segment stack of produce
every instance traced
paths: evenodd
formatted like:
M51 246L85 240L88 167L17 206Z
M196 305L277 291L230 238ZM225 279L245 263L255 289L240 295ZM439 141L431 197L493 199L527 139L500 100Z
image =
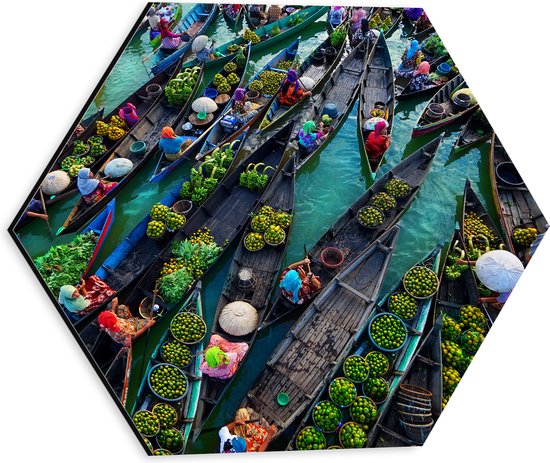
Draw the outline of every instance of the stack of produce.
M398 292L391 295L388 300L388 308L390 312L396 315L400 318L404 320L408 320L412 319L416 316L417 310L417 301L410 295L404 292Z
M446 55L447 53L446 47L444 45L438 34L433 34L424 41L421 46L422 50L427 54L435 58Z
M252 215L250 224L252 231L245 238L245 246L250 251L257 251L263 248L265 244L276 245L283 243L286 238L286 234L285 229L289 228L292 220L291 215L281 210L275 210L267 205L263 205L260 210Z
M335 404L330 401L325 400L320 402L314 407L312 415L313 421L316 427L326 433L334 432L340 425L342 421L342 414L339 408Z
M358 396L353 402L350 407L350 414L353 420L358 423L362 425L369 425L373 424L376 420L378 415L378 411L376 406L372 399L362 396Z
M448 341L453 341L457 340L461 333L461 329L459 323L453 318L448 315L444 314L442 319L443 323L441 333L442 339L445 341L450 340Z
M389 360L387 356L381 352L375 350L368 353L365 357L366 362L369 368L369 372L371 376L376 377L380 377L387 373L389 369Z
M513 239L515 243L523 247L528 247L533 243L537 236L537 230L534 228L517 228L513 233Z
M377 12L369 21L369 28L379 30L385 33L386 32L388 31L392 24L392 22L391 15L385 16L387 17L383 20L381 19L378 13Z
M176 340L182 343L191 345L199 342L204 338L206 331L206 325L203 319L197 314L185 311L177 314L171 322L170 327L170 331Z
M468 330L462 334L460 341L462 346L466 352L471 354L475 354L481 345L484 340L484 335L479 332L475 330Z
M340 378L342 377L334 379L330 384L329 389L329 395L332 401L337 405L341 407L346 407L350 406L357 396L357 391L355 385L351 381L346 378Z
M403 345L407 336L407 333L402 321L397 317L388 313L385 313L373 318L369 326L369 334L374 344L380 349L388 351L392 351L400 349Z
M194 67L185 69L180 73L166 85L164 90L168 103L175 106L184 106L189 99L197 82L197 80L200 74L200 67L194 66Z
M271 70L267 70L260 73L259 79L262 84L262 93L265 95L272 95L276 94L279 89L281 84L286 76L286 73ZM249 88L253 90L252 86Z
M106 136L111 140L117 140L126 134L126 125L125 121L118 116L113 114L109 123L102 121L98 121L96 124L96 131L97 135L101 137Z
M453 249L449 251L444 271L444 275L447 280L457 280L468 268L468 264L459 264L459 261L464 259L466 255L465 251L458 246L458 241L454 243Z
M172 364L181 368L183 368L190 364L191 360L191 352L189 348L184 344L176 340L171 340L164 344L161 348L161 355L164 360L168 363Z
M453 341L446 340L442 342L441 349L442 347L442 356L444 364L455 368L459 365L462 360L463 354L461 347Z
M459 314L459 320L458 320L461 330L464 331L471 329L477 331L482 334L486 334L487 320L485 315L481 309L477 307L469 305L461 307Z
M403 286L408 293L413 297L423 299L431 297L437 291L439 284L438 278L434 271L426 267L421 266L417 266L410 269L403 278Z
M322 432L312 426L309 426L302 429L298 434L296 438L296 448L299 450L317 450L326 448L326 440Z
M263 163L254 164L250 163L245 170L245 171L240 174L239 182L240 186L247 188L254 191L255 190L260 191L266 187L269 180L269 176L265 173L269 170L275 170L272 166L267 166ZM262 171L262 174L258 173L258 167L265 166Z
M295 61L291 60L282 60L278 62L275 67L278 69L284 70L287 71L292 68L294 69L296 68Z
M231 90L231 86L229 82L228 83L228 78L225 77L221 74L218 73L214 75L213 81L213 85L216 86L217 91L221 94L222 93L227 93ZM237 82L238 84L238 79Z
M396 204L396 199L385 192L382 192L375 195L371 198L370 203L373 206L377 208L384 213L388 212L395 208Z
M344 28L338 28L334 30L330 36L330 42L332 46L338 49L344 42L345 41L347 36Z
M461 379L459 372L454 368L450 366L443 366L443 391L445 395L449 396L453 393Z
M167 400L175 400L185 395L188 385L187 379L183 372L178 368L169 364L160 364L152 369L149 375L149 381L152 391L161 397Z
M63 244L52 247L46 254L34 260L35 265L46 284L53 294L57 297L59 293L60 288L65 285L76 285L79 281L87 266L97 242L97 236L92 230L86 233L77 235L69 244Z
M181 451L183 447L183 437L180 431L174 428L169 429L161 429L157 436L157 441L161 448L168 451L173 453L177 453Z
M303 19L301 15L297 14L295 14L291 16L287 24L289 28L290 27L293 27L297 25L302 23L304 19Z
M235 72L237 69L237 64L234 62L230 62L226 64L225 64L223 69L227 74Z
M477 260L482 254L498 247L498 239L494 232L490 229L476 213L472 211L466 213L464 221L464 238L468 244L468 257L472 260Z
M344 374L347 378L354 382L358 383L363 382L368 379L369 373L369 369L367 364L364 358L360 356L354 355L346 358L344 362L343 368Z
M72 154L75 156L81 156L85 154L89 151L90 147L90 145L80 140L75 140L73 143L73 147Z
M384 221L384 214L378 209L372 206L365 206L359 210L357 217L358 220L361 225L368 228L375 228L380 226Z
M339 433L340 442L344 448L361 448L365 445L367 437L362 425L351 421L344 424L340 430Z
M159 420L157 416L151 412L147 410L140 410L134 414L133 419L134 424L136 428L143 436L150 437L156 436L160 429L160 424Z
M251 42L253 46L254 45L260 43L261 41L260 37L254 32L252 31L248 28L246 28L242 36L242 37L245 42L246 43Z
M236 44L232 44L228 46L227 51L230 53L235 53L241 50L241 46Z
M156 203L152 208L150 212L151 221L148 223L147 232L147 236L154 239L158 239L162 237L168 228L167 227L167 223L170 216L170 225L175 226L182 225L178 227L181 228L185 222L185 217L183 216L179 219L172 218L172 215L178 215L173 213L172 213L169 207L160 203Z
M383 378L379 377L371 377L366 380L363 385L363 390L365 395L370 398L376 403L380 403L386 400L389 391L389 387L387 382Z
M159 402L153 407L152 412L154 416L156 416L162 429L166 429L170 428L176 424L178 417L176 409L173 406L163 402Z
M406 181L396 178L391 178L384 186L387 193L397 199L400 199L405 197L411 192L412 188Z

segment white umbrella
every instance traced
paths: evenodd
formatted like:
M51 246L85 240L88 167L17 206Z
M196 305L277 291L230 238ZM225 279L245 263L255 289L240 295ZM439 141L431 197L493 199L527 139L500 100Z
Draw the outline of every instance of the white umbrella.
M236 301L226 305L223 309L220 315L219 320L220 327L227 333L233 336L242 336L250 333L257 328L259 320L257 310L249 303L242 301Z
M69 175L64 171L60 170L56 170L48 173L46 177L41 184L41 188L44 194L49 195L55 195L60 193L66 189L69 185L71 181Z
M192 47L192 53L196 53L203 49L207 45L208 41L208 36L204 35L199 35L193 40Z
M206 97L200 97L193 101L192 106L193 111L197 113L202 112L209 113L213 113L219 108L213 99Z
M299 79L299 82L303 89L307 91L311 90L314 86L315 84L315 80L309 77L305 76L304 76Z
M504 250L496 250L485 253L476 261L476 274L480 281L488 288L499 293L512 291L523 272L524 268L520 260L513 254Z

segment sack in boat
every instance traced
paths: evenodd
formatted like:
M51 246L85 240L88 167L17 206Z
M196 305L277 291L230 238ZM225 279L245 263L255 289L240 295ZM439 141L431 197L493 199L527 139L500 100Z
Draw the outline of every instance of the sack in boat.
M111 161L107 164L104 170L104 174L112 178L118 178L126 176L133 168L133 163L129 159L123 158L119 158Z
M381 121L385 122L388 128L389 124L384 118L378 117L374 117L365 121L363 125L363 130L368 131L372 131L374 130L377 123Z
M259 320L257 310L249 303L242 301L234 301L224 307L220 315L219 320L220 327L227 333L233 336L242 336L250 333L257 328Z
M69 185L71 181L69 175L65 171L61 170L57 170L48 173L46 177L41 184L41 188L44 194L49 196L58 194L64 191Z

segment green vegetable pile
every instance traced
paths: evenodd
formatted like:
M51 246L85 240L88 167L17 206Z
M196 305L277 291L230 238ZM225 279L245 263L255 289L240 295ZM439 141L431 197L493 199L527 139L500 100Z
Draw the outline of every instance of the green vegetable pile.
M183 447L183 437L180 431L171 427L170 429L163 429L159 431L157 438L158 443L162 448L171 452L179 452Z
M140 410L133 415L133 421L138 431L143 435L149 437L155 436L158 432L160 428L160 422L157 416L151 412L147 410Z
M271 37L274 37L280 34L281 30L276 24L271 30Z
M427 298L432 296L437 291L439 283L437 276L431 269L421 266L416 266L409 270L403 279L403 285L406 291L411 295L418 298Z
M94 248L97 242L97 235L92 231L83 234L79 234L68 244L63 244L51 247L49 251L44 255L35 259L34 264L50 290L57 298L60 288L65 285L76 285L79 281L81 276L86 269L89 261L92 256Z
M286 73L271 70L267 70L260 73L259 79L262 83L262 93L265 95L274 95L278 91L281 84L286 76Z
M461 329L459 323L451 317L445 314L443 316L443 320L441 335L443 340L455 341L459 337L461 333Z
M379 377L384 375L389 369L389 360L386 355L381 352L377 351L370 351L365 357L366 362L369 368L371 376L375 377Z
M238 69L242 69L241 70L245 68L247 60L242 48L241 48L235 59Z
M358 396L354 401L350 407L350 414L353 420L360 424L365 425L370 425L376 421L378 415L378 411L376 406L372 399L364 396Z
M336 405L330 401L320 401L314 408L312 415L315 426L325 433L330 433L336 431L342 420L342 414Z
M250 232L245 238L244 242L245 246L249 251L254 252L261 250L265 246L265 242L262 233Z
M254 164L250 163L245 170L245 171L240 174L239 182L240 186L247 188L251 190L255 190L259 191L265 188L269 182L269 178L266 172L271 169L271 170L275 170L272 166L267 166L263 163ZM257 171L260 166L265 166L261 174Z
M346 32L344 28L337 28L331 33L330 38L330 42L333 47L337 48L337 49L341 47L345 41L347 36Z
M513 233L513 241L517 244L524 247L528 247L533 243L537 236L537 230L534 228L517 228Z
M251 42L253 46L254 45L260 43L261 41L260 37L254 32L252 31L248 28L246 28L242 36L242 37L245 42L246 43Z
M365 227L370 228L375 228L381 225L384 221L384 215L381 211L374 207L370 206L365 206L359 210L358 215L358 219L359 223Z
M395 350L401 348L406 338L406 331L399 318L389 314L383 314L376 317L371 321L370 328L370 332L373 342L380 348L388 350Z
M195 66L191 68L186 68L167 84L164 89L165 95L169 104L176 106L184 106L192 94L200 74L200 67Z
M293 14L295 15L292 15L287 24L288 27L293 27L297 25L302 23L304 19L298 14Z
M381 19L378 13L377 12L369 21L369 28L376 29L381 31L385 33L389 30L392 25L392 22L391 15L385 16L387 17L383 20Z
M371 377L366 380L363 385L363 390L366 396L372 399L375 403L379 403L383 402L386 398L389 392L389 387L387 382L383 378L379 377Z
M391 295L388 300L388 307L391 313L395 314L400 318L404 320L409 320L415 317L417 312L417 301L413 297L408 294L404 292L398 292Z
M461 347L453 341L447 341L442 342L441 346L443 362L444 364L455 368L459 365L461 360L462 360L463 354Z
M170 323L170 330L175 339L186 344L195 344L201 341L204 337L206 333L206 325L203 319L199 315L189 312L179 312Z
M369 374L369 369L367 364L364 358L360 356L354 355L346 358L344 362L343 368L345 376L349 379L354 382L363 382L368 378Z
M149 378L152 390L161 397L167 400L177 399L183 396L187 389L188 384L187 379L185 376L177 367L165 364L161 364L152 370Z
M428 54L434 57L439 57L447 54L447 50L440 38L438 34L433 34L424 41L421 45L422 50Z
M357 391L355 385L351 381L346 378L336 378L330 383L329 390L329 395L332 401L337 405L342 407L346 407L350 405L357 396Z
M159 402L153 407L152 412L157 418L159 421L161 428L165 429L174 426L177 421L178 416L175 408L167 403Z
M367 437L365 432L362 426L357 423L353 422L347 422L341 427L339 434L341 444L345 448L362 448L365 444Z
M323 433L312 426L309 426L302 429L298 434L296 438L296 446L298 450L317 450L326 448L326 441Z
M387 193L397 199L400 199L405 197L410 193L412 188L408 183L403 180L396 178L391 178L384 186Z
M462 334L460 341L462 346L465 351L471 354L475 354L481 345L484 340L484 335L474 330L468 330Z
M181 368L183 368L190 364L191 360L191 351L187 346L176 340L171 340L164 344L161 349L161 354L163 359L168 363L172 364Z
M284 70L287 71L292 68L294 68L294 61L292 60L282 60L278 62L275 67L278 69Z
M326 126L327 126L331 125L332 121L332 118L327 114L323 114L322 119L321 117L321 122Z
M385 192L381 192L373 196L370 201L370 204L385 213L395 208L396 204L396 199Z

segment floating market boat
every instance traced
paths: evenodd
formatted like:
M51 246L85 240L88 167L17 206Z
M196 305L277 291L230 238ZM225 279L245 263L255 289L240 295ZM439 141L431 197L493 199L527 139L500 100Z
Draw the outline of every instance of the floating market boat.
M233 9L234 5L232 4L227 4L224 8L224 6L220 7L223 14L225 20L230 28L235 28L240 21L242 20L244 11L245 5L238 5L238 9L236 14Z
M345 39L339 47L332 47L330 35L308 56L296 71L299 78L306 77L313 80L315 84L310 90L314 96L318 93L322 84L331 75L335 68L340 62L345 49L346 41ZM295 114L303 106L304 98L290 107L281 104L278 95L269 106L258 130L260 132L264 132L276 124L281 122ZM336 54L329 59L325 53L329 47L336 48ZM350 26L346 24L336 29L340 31L346 31ZM316 60L319 55L323 55L321 64Z
M421 90L411 90L410 84L412 77L395 76L394 82L396 95L395 96L398 101L430 95L440 90L446 83L446 81L441 81L441 83L433 82L428 86L426 86ZM435 73L439 65L447 60L447 56L441 56L430 62L430 73ZM453 73L449 76L453 77Z
M177 30L180 31L186 30L193 22L194 18L193 13L192 15L194 9L196 10L199 5L198 5L187 13L183 21L182 22L183 12L183 4L177 2L176 9L173 14L171 23L168 28L173 32ZM150 45L155 49L161 45L161 38L160 34L150 40ZM146 19L147 24L148 26L148 19ZM182 26L186 28L182 30Z
M428 103L426 107L420 116L412 133L413 138L439 129L451 123L455 122L476 110L479 106L477 103L471 104L469 99L461 101L458 104L452 99L459 90L469 89L462 76L459 74L451 80L436 93Z
M191 95L182 107L173 106L169 105L166 95L162 95L160 99L153 105L146 117L140 119L133 128L131 137L127 137L121 144L116 147L95 174L95 178L101 181L107 178L104 170L108 163L116 159L129 159L132 163L132 170L118 181L117 185L101 199L93 204L87 204L81 196L62 226L57 232L58 235L75 231L87 220L99 212L105 204L118 194L128 182L150 158L152 154L156 151L163 127L173 125L186 110L193 100L201 83L204 67L201 67ZM132 146L138 141L144 143L143 152L132 152ZM177 74L177 70L173 74L174 78Z
M459 136L454 144L453 151L455 153L468 149L492 138L493 132L492 128L486 119L481 109L479 109L471 115L463 127Z
M247 4L244 4L244 13L248 27L252 30L254 30L258 27L265 25L265 24L268 21L264 19L255 18L251 16L250 9L251 5ZM259 7L261 12L265 14L266 5L255 5Z
M275 246L265 243L261 249L254 251L248 250L246 238L251 233L257 232L250 222L242 237L234 257L218 302L211 333L230 342L247 342L249 352L255 340L258 326L265 314L283 262L288 242L294 205L295 175L294 156L290 157L283 168L281 174L276 177L269 190L255 208L255 215L270 208L278 213L282 210L289 218L288 227L284 231L286 239L280 244ZM223 395L233 378L224 380L204 375L202 383L194 433L197 437L216 404L223 401ZM250 304L256 311L258 323L246 330L234 331L222 320L228 304L238 304L238 302Z
M358 139L361 154L365 160L373 180L376 176L377 170L383 161L385 153L378 159L372 160L366 148L365 143L369 134L373 131L374 127L365 128L365 122L374 117L382 118L388 123L387 132L391 136L395 107L395 94L393 69L390 55L384 35L382 33L377 40L368 62L365 77L361 82L358 119Z
M357 258L360 253L372 242L391 227L396 224L415 198L430 168L442 138L438 137L413 153L376 181L335 223L319 240L309 252L311 271L318 276L323 284L331 280L343 268ZM374 228L367 228L360 224L358 217L360 211L371 203L372 198L376 195L385 191L385 185L394 178L404 181L410 186L410 192L407 196L397 199L394 208L384 213L383 222ZM274 323L286 316L291 312L303 307L289 303L284 297L280 296L272 305L261 328Z
M388 412L387 404L396 393L402 380L403 375L410 367L425 330L431 309L434 296L417 300L416 314L411 318L403 321L403 328L407 333L401 347L397 349L384 350L379 348L372 340L368 333L368 329L374 319L381 315L390 313L388 302L389 297L395 293L405 291L401 281L379 300L376 309L371 314L365 324L359 328L354 345L348 351L343 352L335 369L335 374L326 380L318 394L311 402L309 409L289 444L287 450L297 449L296 438L302 428L309 425L315 425L312 414L320 400L331 400L328 388L330 382L338 377L346 377L343 364L348 356L358 356L363 358L371 352L377 352L385 356L388 362L386 372L380 376L387 386L387 392L385 398L374 401L375 397L371 397L377 410L376 419L369 423L368 438L362 446L371 446L379 432L379 426L384 422ZM438 245L424 258L415 265L428 268L437 273L440 263L441 245ZM351 415L349 408L340 407L342 417L341 424L359 419ZM325 433L327 446L340 444L338 433ZM369 396L363 381L354 381L358 396Z
M403 8L398 8L380 7L375 9L369 17L369 23L371 23L377 15L380 20L380 24L387 24L383 32L385 36L389 36L392 34L402 21L403 17Z
M130 408L132 416L141 409L151 411L159 404L167 404L175 408L178 416L172 426L180 431L183 437L183 447L179 453L184 453L194 424L195 417L203 375L200 369L200 354L204 349L204 339L192 345L181 344L190 350L190 359L189 364L183 365L166 356L163 352L164 346L169 343L180 343L169 328L159 340L149 360L141 381L136 401ZM166 363L177 366L184 372L188 380L187 391L184 397L177 401L166 401L153 392L148 383L149 376L152 369L157 365ZM200 280L192 293L180 307L177 313L192 313L204 318L201 295L202 286Z
M225 143L231 142L260 119L273 101L278 93L279 85L275 85L276 89L267 93L264 89L255 91L259 94L252 101L253 106L249 115L238 115L237 120L222 121L220 118L208 133L206 138L195 159L201 159L212 152L217 147ZM270 73L274 72L280 74L282 81L288 70L277 67L286 63L285 67L295 60L297 55L300 42L300 36L287 47L280 52L273 58L256 74L252 77L244 88L248 99L255 84L259 82L263 85L262 76L264 72ZM227 116L233 116L233 110L234 100L231 100L228 105L226 113ZM240 117L243 122L238 122Z
M327 7L317 6L311 6L274 22L258 28L253 32L259 39L246 39L240 36L214 49L214 53L220 53L221 57L211 60L206 63L206 69L223 65L233 58L239 47L252 40L252 52L255 53L270 47L286 38L297 35L301 31L305 29L324 14L327 10ZM192 66L198 63L197 57L184 63L184 66ZM157 71L154 67L152 71L156 73L162 70L160 66ZM274 30L280 29L278 33L274 33Z
M202 145L211 128L215 126L232 106L232 97L236 88L241 87L248 67L250 56L250 44L247 44L244 55L245 59L244 65L238 66L239 58L237 54L228 64L232 63L237 67L234 71L226 72L222 67L212 80L206 86L203 92L203 96L216 94L217 103L216 101L217 108L212 114L212 121L198 125L192 125L190 117L195 112L190 104L175 124L175 132L177 136L182 136L186 138L187 148L181 150L181 156L175 159L166 157L162 150L158 149L158 154L159 160L149 181L152 182L159 182L171 172L175 170L185 159L191 159L195 156ZM238 83L231 85L231 89L223 98L219 95L214 80L219 75L226 77L230 74L235 74L239 79ZM187 122L193 126L189 129L183 128ZM185 68L184 73L191 69L193 68Z
M213 22L218 12L218 6L215 4L196 4L182 19L176 28L179 32L184 32L189 39L188 41L182 40L180 46L175 51L158 48L154 56L154 63L150 70L154 74L158 74L167 69L169 69L177 64L191 47L194 38L200 35L204 35L207 30ZM198 61L192 65L202 65ZM148 60L147 56L143 61Z
M367 248L358 258L335 277L330 283L326 283L320 294L306 310L274 351L265 368L242 402L240 407L250 407L268 422L276 424L279 433L290 427L296 419L304 413L310 403L324 387L325 381L336 373L338 364L358 339L358 330L364 325L375 308L377 297L395 247L399 233L399 226L394 226Z
M124 407L126 403L132 360L132 346L127 347L122 347L111 364L105 372L104 375L108 383L111 387L115 395L123 406Z
M322 120L323 115L327 113L331 120L330 124L326 124L326 128L331 127L330 132L325 140L321 141L319 145L309 153L298 156L297 170L301 168L322 151L334 137L343 124L352 108L358 95L361 82L364 78L367 60L374 47L372 43L367 39L352 50L338 66L324 86L315 102L312 111L308 114L308 119L312 120L318 125Z
M521 258L524 258L524 248L513 241L513 233L518 228L535 228L539 234L545 232L547 221L533 197L527 188L497 136L493 132L491 140L490 163L490 174L494 199L501 226L506 236L506 241L510 249Z

